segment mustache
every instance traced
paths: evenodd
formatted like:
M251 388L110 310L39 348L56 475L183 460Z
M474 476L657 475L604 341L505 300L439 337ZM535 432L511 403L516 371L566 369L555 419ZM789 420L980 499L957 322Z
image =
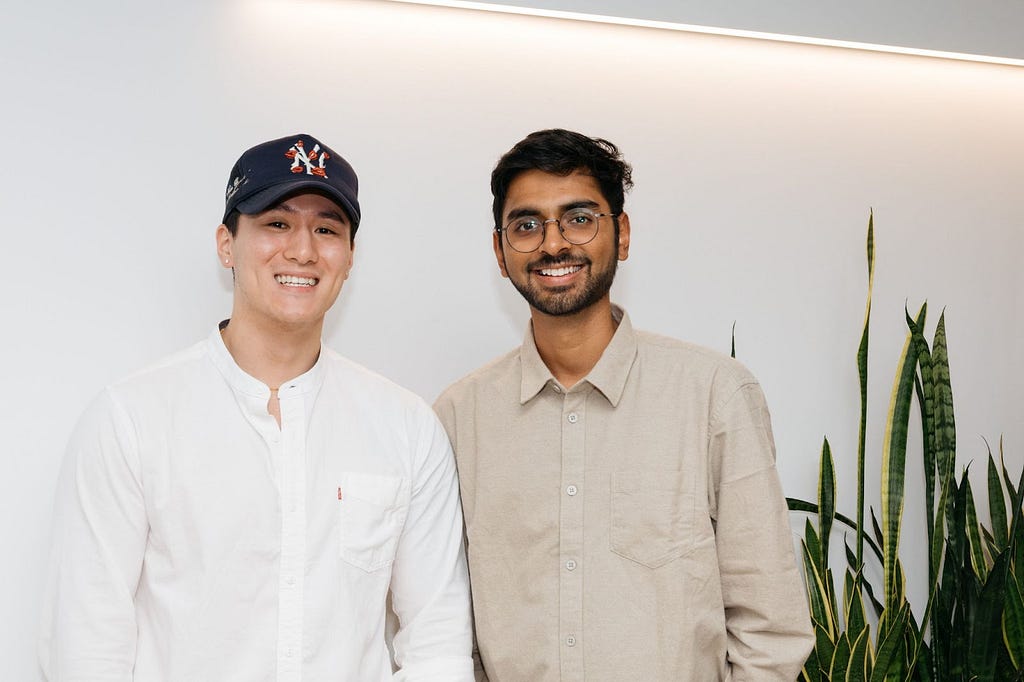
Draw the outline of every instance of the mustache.
M533 261L528 265L529 269L538 269L555 268L567 265L591 265L590 259L585 256L576 256L569 254L564 254L556 257L548 256L544 256Z

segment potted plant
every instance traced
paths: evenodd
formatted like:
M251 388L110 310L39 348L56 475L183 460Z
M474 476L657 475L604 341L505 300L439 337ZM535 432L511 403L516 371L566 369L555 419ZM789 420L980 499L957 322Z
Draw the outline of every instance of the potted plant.
M923 334L927 308L924 304L916 316L906 315L908 333L897 368L885 427L881 476L881 521L870 511L870 533L864 516L865 444L868 385L867 366L874 264L873 214L869 217L867 237L868 293L863 330L857 354L860 383L860 416L856 519L838 513L833 457L826 438L822 446L817 503L788 498L791 511L808 513L802 543L802 561L816 643L799 677L808 682L850 680L990 681L1024 679L1024 524L1021 518L1024 471L1015 484L1004 466L1000 441L998 466L990 448L987 460L990 526L980 524L966 469L955 477L956 437L944 318L941 314L930 345ZM928 553L927 600L919 622L906 597L906 577L899 557L909 423L914 404L921 422ZM844 539L846 557L840 602L829 553L836 523L853 535L853 545ZM865 547L882 566L882 584L873 584L865 575Z

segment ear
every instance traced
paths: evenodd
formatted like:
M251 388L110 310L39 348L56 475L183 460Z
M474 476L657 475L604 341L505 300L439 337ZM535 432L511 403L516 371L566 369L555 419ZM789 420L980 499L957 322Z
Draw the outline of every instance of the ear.
M493 230L492 235L493 248L500 272L503 277L508 278L508 274L506 266L505 259L502 247L503 246L501 232Z
M348 279L351 269L354 264L355 243L353 239L350 245L350 250L349 261L348 265L345 270L344 276L344 280Z
M628 214L624 212L618 216L619 232L617 248L618 254L618 260L625 261L628 257L630 238L630 223Z
M217 251L219 260L224 267L229 268L234 266L232 252L233 238L225 224L220 224L216 230L216 239Z

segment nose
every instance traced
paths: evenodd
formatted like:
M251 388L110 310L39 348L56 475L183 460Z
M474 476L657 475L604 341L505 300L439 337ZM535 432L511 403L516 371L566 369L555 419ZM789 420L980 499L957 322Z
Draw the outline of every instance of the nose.
M571 244L564 237L559 219L552 218L543 221L543 240L540 249L546 253L553 255L561 252L571 247ZM553 229L547 229L550 223L554 224Z
M316 261L317 253L316 246L312 230L304 227L298 227L290 232L284 255L286 258L300 264L312 263Z

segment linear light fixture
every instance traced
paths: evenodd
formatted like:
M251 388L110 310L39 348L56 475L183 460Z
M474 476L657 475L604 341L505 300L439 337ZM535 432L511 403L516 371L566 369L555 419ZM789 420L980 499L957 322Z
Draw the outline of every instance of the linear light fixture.
M388 0L410 4L427 5L502 13L564 19L716 35L861 50L1014 66L1024 66L1024 60L1019 59L906 47L773 33L633 18L514 6L510 5L458 0Z

